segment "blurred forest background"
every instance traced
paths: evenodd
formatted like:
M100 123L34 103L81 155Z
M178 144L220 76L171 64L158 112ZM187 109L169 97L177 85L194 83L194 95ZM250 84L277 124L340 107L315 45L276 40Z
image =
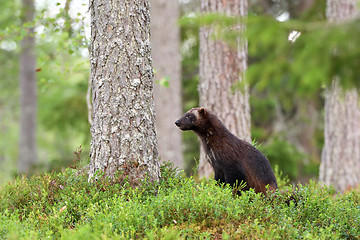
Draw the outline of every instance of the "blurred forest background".
M251 136L256 145L269 159L273 167L277 167L294 182L305 182L311 178L318 178L319 169L324 141L324 111L325 83L331 83L332 76L340 76L345 88L357 86L359 77L359 25L357 20L331 28L326 28L326 1L306 0L249 0L247 32L248 50L248 67L246 78L250 86L251 126ZM37 162L28 173L63 169L81 156L82 164L87 164L91 137L89 129L87 97L90 67L89 61L90 22L87 1L77 1L67 0L51 1L41 0L35 1L35 16L33 22L21 23L21 1L1 0L0 6L0 184L17 174L17 163L19 155L19 141L20 107L19 64L20 42L29 27L35 27L36 51L37 107ZM197 17L200 10L200 0L180 0L178 10L181 21L172 28L179 28L179 50L181 58L181 77L182 99L180 103L183 111L199 105L198 85L199 79L199 25L217 22L222 30L232 23L220 16ZM199 157L199 143L195 134L186 131L183 135L184 163L180 164L188 175L192 175ZM154 81L164 92L173 84L168 76L156 77ZM344 49L335 58L328 49ZM170 112L171 125L179 116ZM231 42L232 36L225 33L225 38ZM351 37L353 45L346 42Z

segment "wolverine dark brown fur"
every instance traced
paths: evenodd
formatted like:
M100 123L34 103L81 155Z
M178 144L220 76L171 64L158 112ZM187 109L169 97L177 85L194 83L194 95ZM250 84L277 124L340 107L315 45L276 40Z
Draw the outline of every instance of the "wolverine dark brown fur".
M249 143L238 138L230 132L214 114L202 107L198 108L194 108L185 113L186 114L174 123L182 130L193 130L200 138L208 160L214 169L215 176L215 180L234 186L239 185L242 181L246 183L246 187L242 190L248 190L252 188L257 192L267 193L266 185L270 191L277 189L277 182L269 162L267 158L257 149Z

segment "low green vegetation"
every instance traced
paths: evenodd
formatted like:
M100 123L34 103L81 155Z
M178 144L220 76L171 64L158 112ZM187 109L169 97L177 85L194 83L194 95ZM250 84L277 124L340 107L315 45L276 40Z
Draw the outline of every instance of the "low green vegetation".
M294 187L286 186L276 193L268 197L252 192L245 192L240 196L234 195L231 187L220 187L213 181L205 181L197 182L192 178L185 177L167 164L162 166L162 178L157 182L137 179L136 165L130 164L128 168L116 174L112 180L99 174L96 181L88 182L88 176L82 171L69 168L62 172L37 175L30 178L18 178L0 188L0 239L9 239L149 239L356 239L360 238L360 193L356 191L336 195L332 189L320 186L314 182Z

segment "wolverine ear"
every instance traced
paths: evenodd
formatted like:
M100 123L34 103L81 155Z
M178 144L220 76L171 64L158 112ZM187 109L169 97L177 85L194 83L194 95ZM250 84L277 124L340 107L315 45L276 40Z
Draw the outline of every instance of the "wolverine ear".
M203 107L201 107L198 111L201 116L206 117L207 115L207 110Z

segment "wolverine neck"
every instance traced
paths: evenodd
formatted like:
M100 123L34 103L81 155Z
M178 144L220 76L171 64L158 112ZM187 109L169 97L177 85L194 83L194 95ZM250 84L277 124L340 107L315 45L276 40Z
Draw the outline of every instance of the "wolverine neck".
M206 128L196 130L195 132L196 132L203 142L205 144L209 145L209 147L214 143L216 142L216 144L220 141L222 141L226 135L231 134L229 131L218 118L214 115L213 116L209 116L208 124L207 124Z

